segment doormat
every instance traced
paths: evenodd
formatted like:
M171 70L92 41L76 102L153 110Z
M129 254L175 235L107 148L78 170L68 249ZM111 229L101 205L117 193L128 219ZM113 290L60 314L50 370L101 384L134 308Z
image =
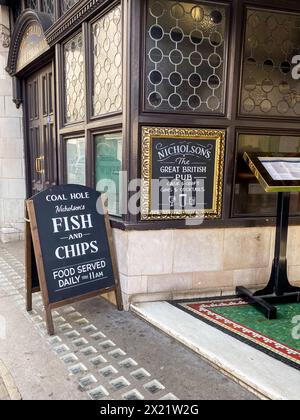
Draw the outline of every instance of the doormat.
M278 319L270 321L265 318L259 311L239 298L232 297L228 298L203 299L178 301L169 303L183 311L247 344L292 367L300 370L300 307L299 303L274 305L278 308Z

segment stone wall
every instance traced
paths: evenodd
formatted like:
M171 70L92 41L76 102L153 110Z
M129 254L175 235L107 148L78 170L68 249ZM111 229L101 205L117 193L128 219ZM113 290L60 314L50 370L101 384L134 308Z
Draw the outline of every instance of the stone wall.
M24 163L22 121L22 110L17 110L12 100L12 79L5 70L7 64L8 52L7 38L0 35L0 241L5 242L22 239L24 227L24 200L25 196ZM0 5L0 33L7 30L2 25L9 29L9 21L8 8Z
M275 239L275 229L269 227L261 228L226 229L170 230L163 231L133 232L114 231L125 308L128 309L131 302L181 299L202 296L217 296L234 294L236 286L242 285L256 290L266 285L270 276L274 253ZM288 251L290 281L300 285L300 227L290 227Z

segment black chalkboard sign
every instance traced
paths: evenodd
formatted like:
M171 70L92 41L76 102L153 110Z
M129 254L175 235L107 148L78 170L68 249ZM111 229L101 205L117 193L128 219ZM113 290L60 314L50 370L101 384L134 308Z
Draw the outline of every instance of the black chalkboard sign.
M87 187L75 185L66 185L51 188L38 194L31 199L27 201L27 205L32 235L37 268L47 314L49 334L53 333L53 328L51 316L51 309L71 302L115 290L120 310L121 304L118 273L111 230L106 208L103 205L103 201L100 193Z
M224 152L224 131L219 131L155 128L143 128L143 183L142 216L144 220L151 219L187 217L202 213L207 217L220 217L221 211Z

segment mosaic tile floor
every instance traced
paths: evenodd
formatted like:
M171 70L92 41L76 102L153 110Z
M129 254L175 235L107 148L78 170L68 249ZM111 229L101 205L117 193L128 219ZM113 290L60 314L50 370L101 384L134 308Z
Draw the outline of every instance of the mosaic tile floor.
M1 249L0 264L0 297L11 296L16 302L29 320L48 343L50 348L60 360L66 370L66 374L76 377L80 388L91 400L177 400L178 398L171 392L147 370L121 348L106 334L101 331L71 305L53 312L53 316L57 335L53 337L47 336L46 325L43 319L43 306L41 294L34 294L33 299L34 310L29 314L25 311L24 267L17 258L5 249Z
M299 303L289 304L281 304L275 305L278 311L278 317L274 320L268 320L264 315L241 299L234 297L227 297L229 298L209 299L173 302L173 305L224 332L231 335L236 338L299 370L300 370L300 307Z
M287 304L275 305L278 311L278 319L274 320L268 320L254 308L249 305L240 305L233 307L229 307L215 308L215 312L226 317L227 318L232 319L240 324L278 341L296 350L300 350L300 306L297 302L293 304Z

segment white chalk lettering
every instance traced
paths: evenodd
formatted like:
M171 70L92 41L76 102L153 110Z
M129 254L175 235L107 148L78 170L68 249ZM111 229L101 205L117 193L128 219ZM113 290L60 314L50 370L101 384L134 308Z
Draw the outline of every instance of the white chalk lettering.
M98 246L97 241L93 241L89 243L87 243L87 242L65 246L58 247L55 252L55 255L57 259L61 260L73 258L87 255L91 254L95 254L99 251L99 247Z
M91 213L87 215L73 216L69 217L57 218L52 219L54 231L55 234L61 232L68 232L72 231L89 229L93 228Z

